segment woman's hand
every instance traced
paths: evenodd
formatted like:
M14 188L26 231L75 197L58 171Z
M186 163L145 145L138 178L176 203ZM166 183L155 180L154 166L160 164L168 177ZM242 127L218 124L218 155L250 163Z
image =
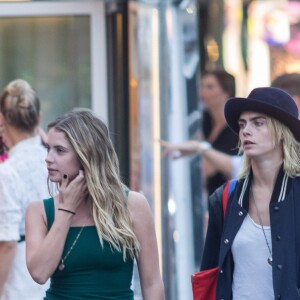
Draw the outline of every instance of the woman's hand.
M75 213L77 208L81 203L83 200L87 198L88 194L88 190L85 178L84 173L81 169L78 175L71 181L70 182L67 176L68 175L64 175L61 183L59 195L59 208L65 209Z

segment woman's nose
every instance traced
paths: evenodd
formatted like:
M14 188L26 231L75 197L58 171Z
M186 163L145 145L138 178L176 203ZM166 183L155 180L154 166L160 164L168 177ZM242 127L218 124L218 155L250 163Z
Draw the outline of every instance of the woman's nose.
M241 131L244 136L246 136L251 134L251 131L250 124L245 124L243 128L242 127Z
M48 163L52 162L53 160L51 156L50 152L49 150L46 156L45 161Z

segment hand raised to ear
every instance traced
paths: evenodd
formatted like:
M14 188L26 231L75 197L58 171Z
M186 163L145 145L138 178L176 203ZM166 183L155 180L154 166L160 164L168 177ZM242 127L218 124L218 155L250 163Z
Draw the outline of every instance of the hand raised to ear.
M63 177L60 188L59 197L59 206L62 208L67 209L75 213L77 208L83 200L87 198L88 194L87 184L85 179L84 172L80 169L79 173L73 180L69 181L69 179L66 174Z

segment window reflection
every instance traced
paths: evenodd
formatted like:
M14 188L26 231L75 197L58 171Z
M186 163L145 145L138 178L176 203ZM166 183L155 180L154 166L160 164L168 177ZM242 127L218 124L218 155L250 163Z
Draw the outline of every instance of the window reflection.
M58 115L63 113L76 106L91 107L91 76L90 47L90 18L87 16L74 16L52 17L12 17L0 18L0 87L3 87L8 82L16 78L22 78L30 82L38 91L41 96L42 110L43 114L42 123L45 126Z

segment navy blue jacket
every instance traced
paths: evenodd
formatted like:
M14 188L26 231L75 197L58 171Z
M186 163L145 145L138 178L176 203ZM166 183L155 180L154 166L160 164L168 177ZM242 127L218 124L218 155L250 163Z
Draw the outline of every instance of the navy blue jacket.
M300 299L299 284L300 271L299 267L300 245L300 177L290 178L281 170L278 175L269 206L271 227L272 246L273 266L272 264L273 277L274 299L280 299L293 300ZM221 197L224 185L217 189L210 197L209 218L208 228L202 261L201 270L206 270L220 265L220 271L217 286L217 300L228 300L232 299L232 281L234 264L231 251L231 247L234 239L241 226L243 221L247 214L249 205L249 189L251 185L252 174L238 182L234 191L229 198L225 219L223 222L222 211Z

